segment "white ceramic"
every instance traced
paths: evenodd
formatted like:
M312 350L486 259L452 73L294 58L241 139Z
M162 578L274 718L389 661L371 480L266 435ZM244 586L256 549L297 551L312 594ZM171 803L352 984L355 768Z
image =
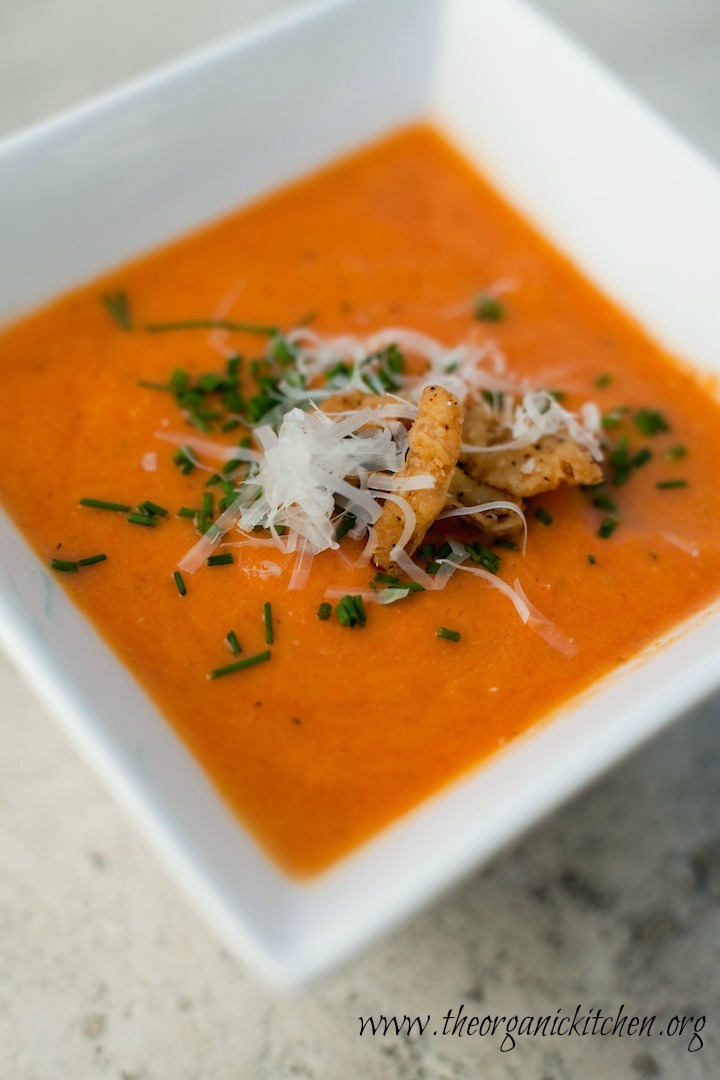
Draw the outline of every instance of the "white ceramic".
M720 370L720 180L710 167L582 52L518 0L327 0L226 41L8 141L0 147L0 319L9 320L43 301L412 119L431 115L498 186L595 280L669 346L700 367ZM341 960L497 851L503 844L720 683L719 606L602 682L554 718L412 812L307 886L294 883L277 870L220 802L207 779L149 700L27 547L12 524L0 514L0 631L5 645L229 944L279 982L295 984Z

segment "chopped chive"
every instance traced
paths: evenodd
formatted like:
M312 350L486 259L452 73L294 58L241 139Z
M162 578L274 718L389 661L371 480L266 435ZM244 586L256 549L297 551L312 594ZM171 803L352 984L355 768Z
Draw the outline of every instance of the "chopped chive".
M161 322L152 322L144 324L143 328L146 332L157 333L201 329L222 329L251 334L257 334L265 336L273 336L277 334L277 328L273 327L249 323L241 323L222 319L204 318L191 319Z
M607 516L602 522L596 534L602 539L609 538L615 530L618 524L618 519L612 516Z
M221 471L223 475L228 475L234 472L242 466L248 464L248 463L238 459L233 459L226 462L222 467Z
M198 510L186 507L182 507L178 510L177 515L178 517L189 518L193 518L197 517L201 512Z
M374 574L373 583L395 585L399 583L399 578L396 576L380 572Z
M78 565L82 567L96 564L103 561L107 560L107 555L103 553L92 556L83 558L78 561Z
M366 621L366 615L362 596L358 595L354 595L352 598L357 612L360 623L364 625Z
M431 558L435 555L436 549L435 544L429 543L420 548L417 553L417 557L422 560Z
M234 380L238 377L241 358L239 354L233 354L228 357L226 367L226 373L228 378Z
M193 458L191 449L186 446L182 446L175 454L172 460L175 465L179 467L182 472L187 475L193 471L195 467L195 463Z
M478 542L464 545L466 552L474 563L482 565L486 569L493 574L497 574L499 570L501 562L500 556L485 547ZM431 571L428 564L427 573L436 573L437 570ZM435 563L437 567L439 570L439 564Z
M683 479L674 479L672 480L658 481L655 486L661 490L666 490L684 488L688 486L687 480Z
M475 318L482 321L498 322L504 320L506 312L504 304L497 298L487 293L480 293L475 301L474 314Z
M637 468L647 463L652 457L652 451L647 448L643 448L631 458L630 463L632 467Z
M354 614L348 608L345 601L345 597L336 605L336 613L338 620L343 627L350 627L356 625L356 619L354 622Z
M622 421L622 417L615 409L611 413L603 415L601 418L601 424L604 429L613 429L618 427Z
M439 571L441 564L436 561L430 561L425 565L426 572L430 575L435 575Z
M335 540L339 541L352 529L356 522L356 519L354 515L350 513L345 513L337 524L335 532Z
M680 460L687 455L687 448L683 445L676 445L671 447L666 451L665 456L670 460L675 461Z
M183 597L186 595L187 591L184 581L180 572L176 570L173 574L173 579L176 585L179 594Z
M202 499L202 514L208 518L213 518L213 512L214 500L211 492L204 492Z
M327 602L324 602L320 604L317 612L317 616L319 619L324 621L330 618L333 609L331 604Z
M363 602L361 597L356 595L344 595L336 607L336 613L338 620L342 626L349 627L361 626L365 625L366 617Z
M511 541L503 538L495 541L495 546L503 548L507 550L516 552L519 550L518 545Z
M228 565L234 563L234 556L232 552L226 552L210 556L207 560L207 566L213 566Z
M591 554L587 556L587 560L590 565L595 565L597 560L595 556Z
M231 651L235 655L239 655L242 650L239 642L234 630L230 630L226 636L225 640L227 643Z
M449 542L447 540L437 551L435 554L435 558L438 560L447 559L452 553L452 548Z
M162 517L167 516L168 512L165 508L149 500L147 500L138 505L138 510L143 513L150 514L151 516Z
M606 492L599 492L592 500L593 505L598 508L613 513L617 513L617 506L611 498Z
M548 389L547 393L552 397L559 403L563 402L567 396L565 391L554 389Z
M553 516L542 507L536 507L534 516L539 522L545 526L550 526L553 522Z
M225 381L223 376L217 373L211 372L199 376L196 387L205 393L212 393L217 391L223 386Z
M651 436L662 432L666 432L670 431L670 426L662 413L656 410L644 409L639 409L633 417L635 425L641 433L647 436Z
M77 572L79 567L79 563L74 561L65 560L54 558L51 563L52 570L53 569L60 572Z
M94 508L123 513L129 513L132 509L130 505L123 504L90 498L83 498L78 502L81 506Z
M172 392L171 388L167 384L163 384L148 380L139 380L137 385L144 388L167 392Z
M210 487L219 484L223 484L223 477L217 473L213 473L210 477L206 482L206 487Z
M595 381L594 386L598 389L602 389L606 387L610 384L612 380L612 376L608 373L604 373L597 377Z
M130 513L127 518L127 522L134 524L149 527L156 527L158 523L157 518L149 514L143 513Z
M249 657L226 666L211 671L209 675L209 679L216 679L251 667L271 659L271 650L266 651Z
M101 299L107 311L122 331L129 332L133 330L133 320L129 300L127 294L123 289L116 292L103 295Z
M266 644L271 645L274 643L274 632L271 602L264 602L263 614L265 630L265 638Z
M182 394L189 389L191 379L190 374L187 370L178 368L173 371L168 383L168 389L177 394Z
M396 585L389 585L388 588L392 590L396 589L401 590L406 590L410 593L425 591L425 587L418 582L410 581L408 582L400 582Z
M461 635L458 631L452 630L442 627L440 627L436 633L436 637L446 640L457 642L461 641Z

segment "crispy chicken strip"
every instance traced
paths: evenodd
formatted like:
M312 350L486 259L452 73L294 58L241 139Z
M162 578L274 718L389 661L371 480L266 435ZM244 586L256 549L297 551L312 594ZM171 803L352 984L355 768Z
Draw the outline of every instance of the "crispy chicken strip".
M543 435L538 441L520 449L504 450L476 454L468 453L461 456L461 467L475 480L505 491L518 498L526 498L555 489L562 483L573 485L592 485L602 481L602 470L586 448L566 435ZM465 443L492 446L495 442L509 441L512 437L510 431L500 425L486 405L479 403L468 410L464 435Z
M545 435L537 442L520 449L506 450L475 455L467 455L467 459L474 457L474 461L464 460L464 467L473 478L509 492L517 498L526 498L555 489L562 483L573 485L592 485L602 482L602 470L586 448L570 438L557 435Z
M428 386L423 391L418 404L418 415L409 431L409 445L405 465L396 477L403 478L431 474L435 481L434 488L400 493L415 513L415 526L405 550L412 555L444 506L460 450L463 419L463 410L452 393L440 386ZM392 563L390 553L401 538L405 522L402 509L395 503L387 499L381 516L374 527L377 543L373 558L377 566L389 569Z
M448 493L445 509L452 509L484 503L501 501L515 503L520 510L525 508L523 500L512 496L508 492L474 480L459 465L454 471ZM481 532L487 541L510 537L523 530L523 521L519 514L509 510L499 509L462 516L460 521L472 525Z

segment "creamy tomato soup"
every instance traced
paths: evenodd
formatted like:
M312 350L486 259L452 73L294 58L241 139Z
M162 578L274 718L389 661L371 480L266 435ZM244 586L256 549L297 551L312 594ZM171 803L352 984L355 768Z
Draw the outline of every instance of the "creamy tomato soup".
M0 499L31 544L159 707L232 808L276 862L295 877L316 874L443 785L464 773L716 596L720 590L720 413L710 391L604 297L504 202L432 129L418 125L65 297L0 335ZM369 472L394 482L387 455L336 484L332 515L311 505L318 474L300 470L302 418L295 420L299 451L278 459L293 483L304 482L302 527L333 534L332 545L298 555L295 510L254 480L267 466L267 448L293 404L314 418L329 389L347 393L349 379L362 400L323 410L337 463L341 424L374 393L387 417L350 432L353 454L362 438L384 439L400 465L409 453L427 358L450 427L474 399L500 433L495 445L513 444L491 486L519 508L490 509L490 533L462 513L436 520L445 489L426 532L411 551L393 535L384 564L374 565L362 508L385 504L381 489L364 487ZM546 467L532 457L550 417L555 425L545 442L573 438L593 483L568 475L552 490L516 496L503 467L523 483ZM398 531L407 523L407 509L437 493L434 452L422 448L415 473L428 488L395 487ZM275 530L245 517L213 531L223 513L232 515L239 492L258 508L275 498ZM376 356L363 383L359 370L374 341ZM451 473L459 450L442 446Z

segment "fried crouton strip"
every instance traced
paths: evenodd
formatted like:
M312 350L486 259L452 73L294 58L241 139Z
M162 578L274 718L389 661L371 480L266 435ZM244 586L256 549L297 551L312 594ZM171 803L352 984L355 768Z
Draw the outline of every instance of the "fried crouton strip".
M517 449L504 449L476 454L466 453L461 456L461 464L466 473L477 481L505 491L517 498L528 498L554 489L564 483L572 485L592 485L602 482L602 470L586 448L566 435L548 433L530 445ZM496 442L509 441L512 437L509 430L500 426L486 405L479 403L468 409L465 431L465 442L474 445L491 446Z
M446 502L446 509L458 509L463 506L471 506L491 502L504 501L516 504L520 510L524 509L524 500L511 496L508 492L474 480L459 466L454 469ZM509 537L523 530L523 518L511 510L495 509L461 517L462 521L477 528L488 541Z
M454 395L440 386L428 386L423 391L418 404L418 414L410 429L408 451L404 467L396 476L401 479L430 474L434 479L434 486L430 489L402 492L415 515L415 525L405 550L412 555L443 508L460 452L463 417L463 411ZM373 559L377 566L388 569L392 566L391 553L401 537L405 523L402 509L388 499L375 526L376 547Z

